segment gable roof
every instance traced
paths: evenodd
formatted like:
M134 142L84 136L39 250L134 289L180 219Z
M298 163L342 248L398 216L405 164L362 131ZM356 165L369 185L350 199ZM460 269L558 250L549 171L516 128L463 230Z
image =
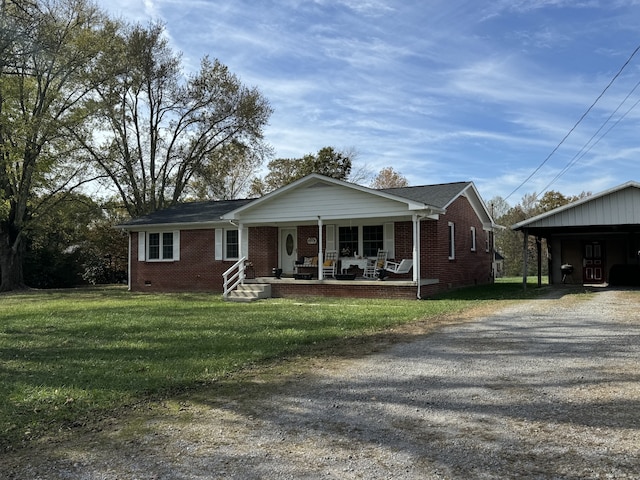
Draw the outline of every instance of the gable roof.
M457 182L445 184L428 185L409 187L387 188L378 190L378 191L405 198L444 209L470 186L472 182Z
M514 230L529 229L542 229L580 227L628 225L640 225L640 182L630 181L597 194L587 197L517 223L510 228Z
M337 179L313 173L291 183L267 194L246 205L241 207L236 210L225 215L224 218L229 219L233 219L251 210L254 210L273 202L276 198L291 194L291 192L298 191L306 187L329 186L345 189L343 191L359 192L369 195L374 195L374 198L391 200L403 204L406 211L427 211L431 214L437 214L445 212L444 208L419 200L414 199L406 195L399 195L382 190L378 190ZM314 213L313 218L317 218Z
M374 189L317 174L311 174L259 198L230 200L194 202L184 203L131 220L117 226L124 229L137 228L178 226L187 224L191 227L205 227L217 222L227 223L254 209L264 207L263 214L274 209L274 199L291 199L286 195L306 187L331 186L362 195L372 195L371 200L383 200L396 202L406 212L426 212L430 215L444 214L448 206L459 197L463 195L467 197L478 215L487 226L495 225L472 182L458 182L442 184L382 189ZM374 201L367 204L373 205Z
M129 221L119 225L120 228L150 226L161 225L165 226L169 225L186 224L203 224L222 221L221 217L225 214L253 201L255 199L238 199L234 200L204 201L182 203Z

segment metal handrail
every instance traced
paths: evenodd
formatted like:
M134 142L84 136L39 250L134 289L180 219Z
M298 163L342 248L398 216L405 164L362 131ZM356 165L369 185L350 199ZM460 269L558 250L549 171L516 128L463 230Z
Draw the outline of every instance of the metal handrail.
M244 284L245 274L245 263L247 259L246 257L243 257L223 273L223 297L226 299L230 291L233 291L239 284Z

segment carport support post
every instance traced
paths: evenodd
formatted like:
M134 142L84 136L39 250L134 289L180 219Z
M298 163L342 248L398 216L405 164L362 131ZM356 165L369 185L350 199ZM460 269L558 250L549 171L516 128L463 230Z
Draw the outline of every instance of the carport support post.
M537 258L538 280L538 287L541 287L542 283L541 264L541 251L542 241L541 237L537 236L536 239Z
M523 232L524 236L523 249L523 287L525 291L527 288L527 284L528 262L528 229L524 229Z

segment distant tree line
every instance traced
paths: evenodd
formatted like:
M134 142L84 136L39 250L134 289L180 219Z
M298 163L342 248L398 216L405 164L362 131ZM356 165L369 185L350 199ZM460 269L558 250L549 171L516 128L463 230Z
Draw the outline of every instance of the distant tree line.
M511 226L527 219L591 195L588 191L576 196L566 196L556 191L548 191L540 198L534 193L524 195L520 203L511 208L502 197L495 197L488 201L487 206L495 222L506 229L496 231L495 238L496 251L504 257L504 275L509 276L521 276L524 272L524 238L522 233L511 230ZM527 247L528 263L528 275L537 275L537 252L536 241L535 237L530 237ZM543 275L548 275L548 250L546 240L542 239L542 257L541 266Z

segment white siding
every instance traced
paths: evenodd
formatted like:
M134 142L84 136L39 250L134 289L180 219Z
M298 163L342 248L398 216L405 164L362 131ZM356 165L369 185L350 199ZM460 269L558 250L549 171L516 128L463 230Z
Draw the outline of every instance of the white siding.
M319 183L314 185L300 188L285 195L276 197L244 212L241 216L243 222L249 223L256 222L265 222L315 220L319 217L330 219L366 218L374 216L389 216L407 214L407 204L369 194L364 192L333 185Z
M640 224L640 190L633 188L629 188L585 202L552 215L542 218L527 225L529 227L560 227L606 225Z

